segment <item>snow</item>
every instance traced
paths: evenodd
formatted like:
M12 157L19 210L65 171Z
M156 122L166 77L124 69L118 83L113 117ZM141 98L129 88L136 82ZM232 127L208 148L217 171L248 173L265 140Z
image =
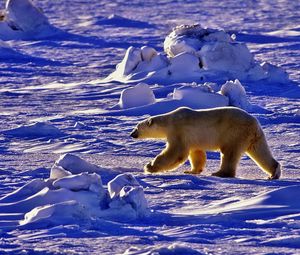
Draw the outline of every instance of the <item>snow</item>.
M155 96L153 92L146 83L140 83L135 86L136 87L126 89L121 92L120 101L119 103L120 107L124 109L129 108L142 106L155 103Z
M5 17L5 1L0 2L0 73L0 249L3 254L181 254L299 254L300 220L298 196L300 184L299 177L299 99L300 39L298 1L273 1L271 5L265 1L173 1L107 1L48 1L24 0L11 9L11 20L25 31L12 29ZM243 108L257 118L263 128L273 155L282 165L282 177L278 180L266 180L266 176L249 157L243 156L237 170L237 178L223 179L211 176L219 167L219 153L207 152L207 168L198 176L183 174L190 167L188 162L172 172L150 175L143 172L143 166L157 155L163 146L161 141L138 141L130 138L130 132L136 123L153 115L162 114L182 106L198 109L218 105L222 102ZM141 90L150 92L145 97L138 93L129 101L135 105L130 108L120 108L121 91L134 89L140 82L148 85ZM118 180L112 190L115 195L111 198L109 187L114 179ZM155 100L148 104L144 102L153 92ZM166 41L172 50L164 50ZM22 3L30 9L24 12ZM129 174L134 181L126 181ZM143 105L135 104L142 98Z
M24 219L19 221L20 226L28 225L28 228L35 228L46 225L46 226L69 223L74 223L91 221L96 217L112 220L133 220L138 218L142 218L148 215L148 206L143 189L133 175L127 174L122 174L118 175L108 183L108 192L104 187L100 176L96 173L92 173L82 172L61 177L55 176L58 179L33 180L17 190L7 195L0 200L0 209L2 213L6 213L6 218L11 214L24 214ZM67 158L70 166L79 163L87 166L91 164L76 156L68 154ZM65 155L57 161L58 165L67 156Z
M288 83L289 80L286 72L280 68L269 63L260 63L256 61L245 43L236 41L236 35L230 34L223 30L208 28L203 28L198 24L194 25L183 25L175 27L171 33L164 39L164 50L169 58L164 57L152 48L144 46L140 49L132 46L128 48L123 59L116 67L116 71L109 75L104 81L119 81L124 83L141 81L148 82L172 83L176 82L223 81L236 78L245 81L253 81L264 80L267 82ZM146 50L151 53L147 59L142 59L142 52Z
M2 21L0 19L0 38L3 40L19 39L40 38L46 37L54 34L58 31L53 27L51 26L47 18L43 13L41 9L35 6L31 0L7 0L5 5L4 18Z
M16 128L5 130L2 132L6 135L20 137L26 137L30 138L37 137L55 137L62 136L63 132L53 125L49 123L39 122L35 123L34 123L26 125L22 125Z
M224 84L222 86L220 91L222 95L227 96L229 99L229 105L237 107L243 109L247 111L251 111L251 105L248 100L246 94L246 92L240 81L236 79L235 81L228 81Z
M204 108L210 108L228 106L229 102L228 98L217 93L211 92L210 90L206 90L210 88L209 87L203 86L189 87L191 86L184 86L177 89L174 89L173 95L173 99L178 100L180 100L185 103L193 105L193 108L201 109Z

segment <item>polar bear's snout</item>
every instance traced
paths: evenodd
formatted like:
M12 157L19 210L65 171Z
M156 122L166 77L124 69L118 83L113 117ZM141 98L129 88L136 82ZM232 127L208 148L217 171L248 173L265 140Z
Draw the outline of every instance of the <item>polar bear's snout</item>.
M131 133L130 136L133 138L138 138L138 131L136 127Z

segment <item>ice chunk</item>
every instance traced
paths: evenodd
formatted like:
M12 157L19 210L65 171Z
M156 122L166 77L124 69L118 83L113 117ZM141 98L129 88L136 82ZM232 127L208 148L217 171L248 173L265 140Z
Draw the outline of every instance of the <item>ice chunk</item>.
M75 155L69 153L62 155L55 163L55 165L60 166L64 169L72 173L72 174L76 174L84 172L92 173L94 172L98 172L102 169L97 166L86 161Z
M129 174L121 174L116 177L108 183L108 189L111 199L109 206L111 210L121 209L129 205L134 210L135 214L135 218L139 217L143 217L147 215L148 211L148 206L146 198L145 198L143 189L136 180L133 175ZM132 214L131 210L128 211Z
M101 194L105 194L104 189L102 183L101 178L98 174L94 173L91 174L87 173L80 173L82 174L72 175L66 176L57 180L56 179L53 183L53 187L58 188L64 188L75 191L84 190L88 190Z
M124 186L120 192L120 199L132 205L133 209L135 209L137 212L138 216L144 216L147 212L148 204L144 194L143 188L140 186Z
M133 175L128 173L124 173L117 176L107 184L109 194L112 199L119 195L123 187L127 186L131 186L135 187L136 186L140 186L138 182Z
M5 19L13 30L19 30L24 32L28 32L40 29L43 26L48 26L50 25L46 16L42 13L41 9L37 8L32 2L31 0L7 0L6 5L6 10Z
M122 91L119 104L121 108L129 108L141 106L151 104L156 102L155 97L153 92L146 83L140 83L133 88L129 88Z
M233 83L233 81L227 81L221 88L221 94L228 97L229 99L229 105L233 106L238 107L247 111L250 111L251 109L251 105L248 100L246 94L246 92L240 81L236 79Z
M184 86L173 90L173 99L177 100L181 100L183 103L186 102L186 104L193 106L193 108L208 108L217 107L228 106L229 102L228 98L222 95L208 91L207 91L209 88L202 86L192 87Z
M50 174L50 179L56 179L63 178L63 177L71 175L72 173L66 170L62 167L55 164L54 164L51 169Z

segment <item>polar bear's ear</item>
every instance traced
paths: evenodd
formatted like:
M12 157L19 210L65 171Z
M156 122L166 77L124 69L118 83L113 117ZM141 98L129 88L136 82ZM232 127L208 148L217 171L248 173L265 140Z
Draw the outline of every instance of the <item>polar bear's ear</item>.
M151 118L150 117L147 121L147 125L150 126L153 124L153 119Z

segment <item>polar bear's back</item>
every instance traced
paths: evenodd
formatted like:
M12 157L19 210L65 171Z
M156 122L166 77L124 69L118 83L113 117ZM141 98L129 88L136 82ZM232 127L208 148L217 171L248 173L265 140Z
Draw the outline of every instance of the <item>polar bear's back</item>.
M185 142L191 146L197 146L201 143L201 147L214 150L218 149L222 146L226 146L226 144L232 144L240 142L243 140L248 140L252 136L258 132L262 132L260 126L257 120L252 116L246 112L238 108L232 107L224 107L220 108L216 108L201 110L194 110L187 108L180 108L168 114L169 123L172 127L174 133L184 137Z

